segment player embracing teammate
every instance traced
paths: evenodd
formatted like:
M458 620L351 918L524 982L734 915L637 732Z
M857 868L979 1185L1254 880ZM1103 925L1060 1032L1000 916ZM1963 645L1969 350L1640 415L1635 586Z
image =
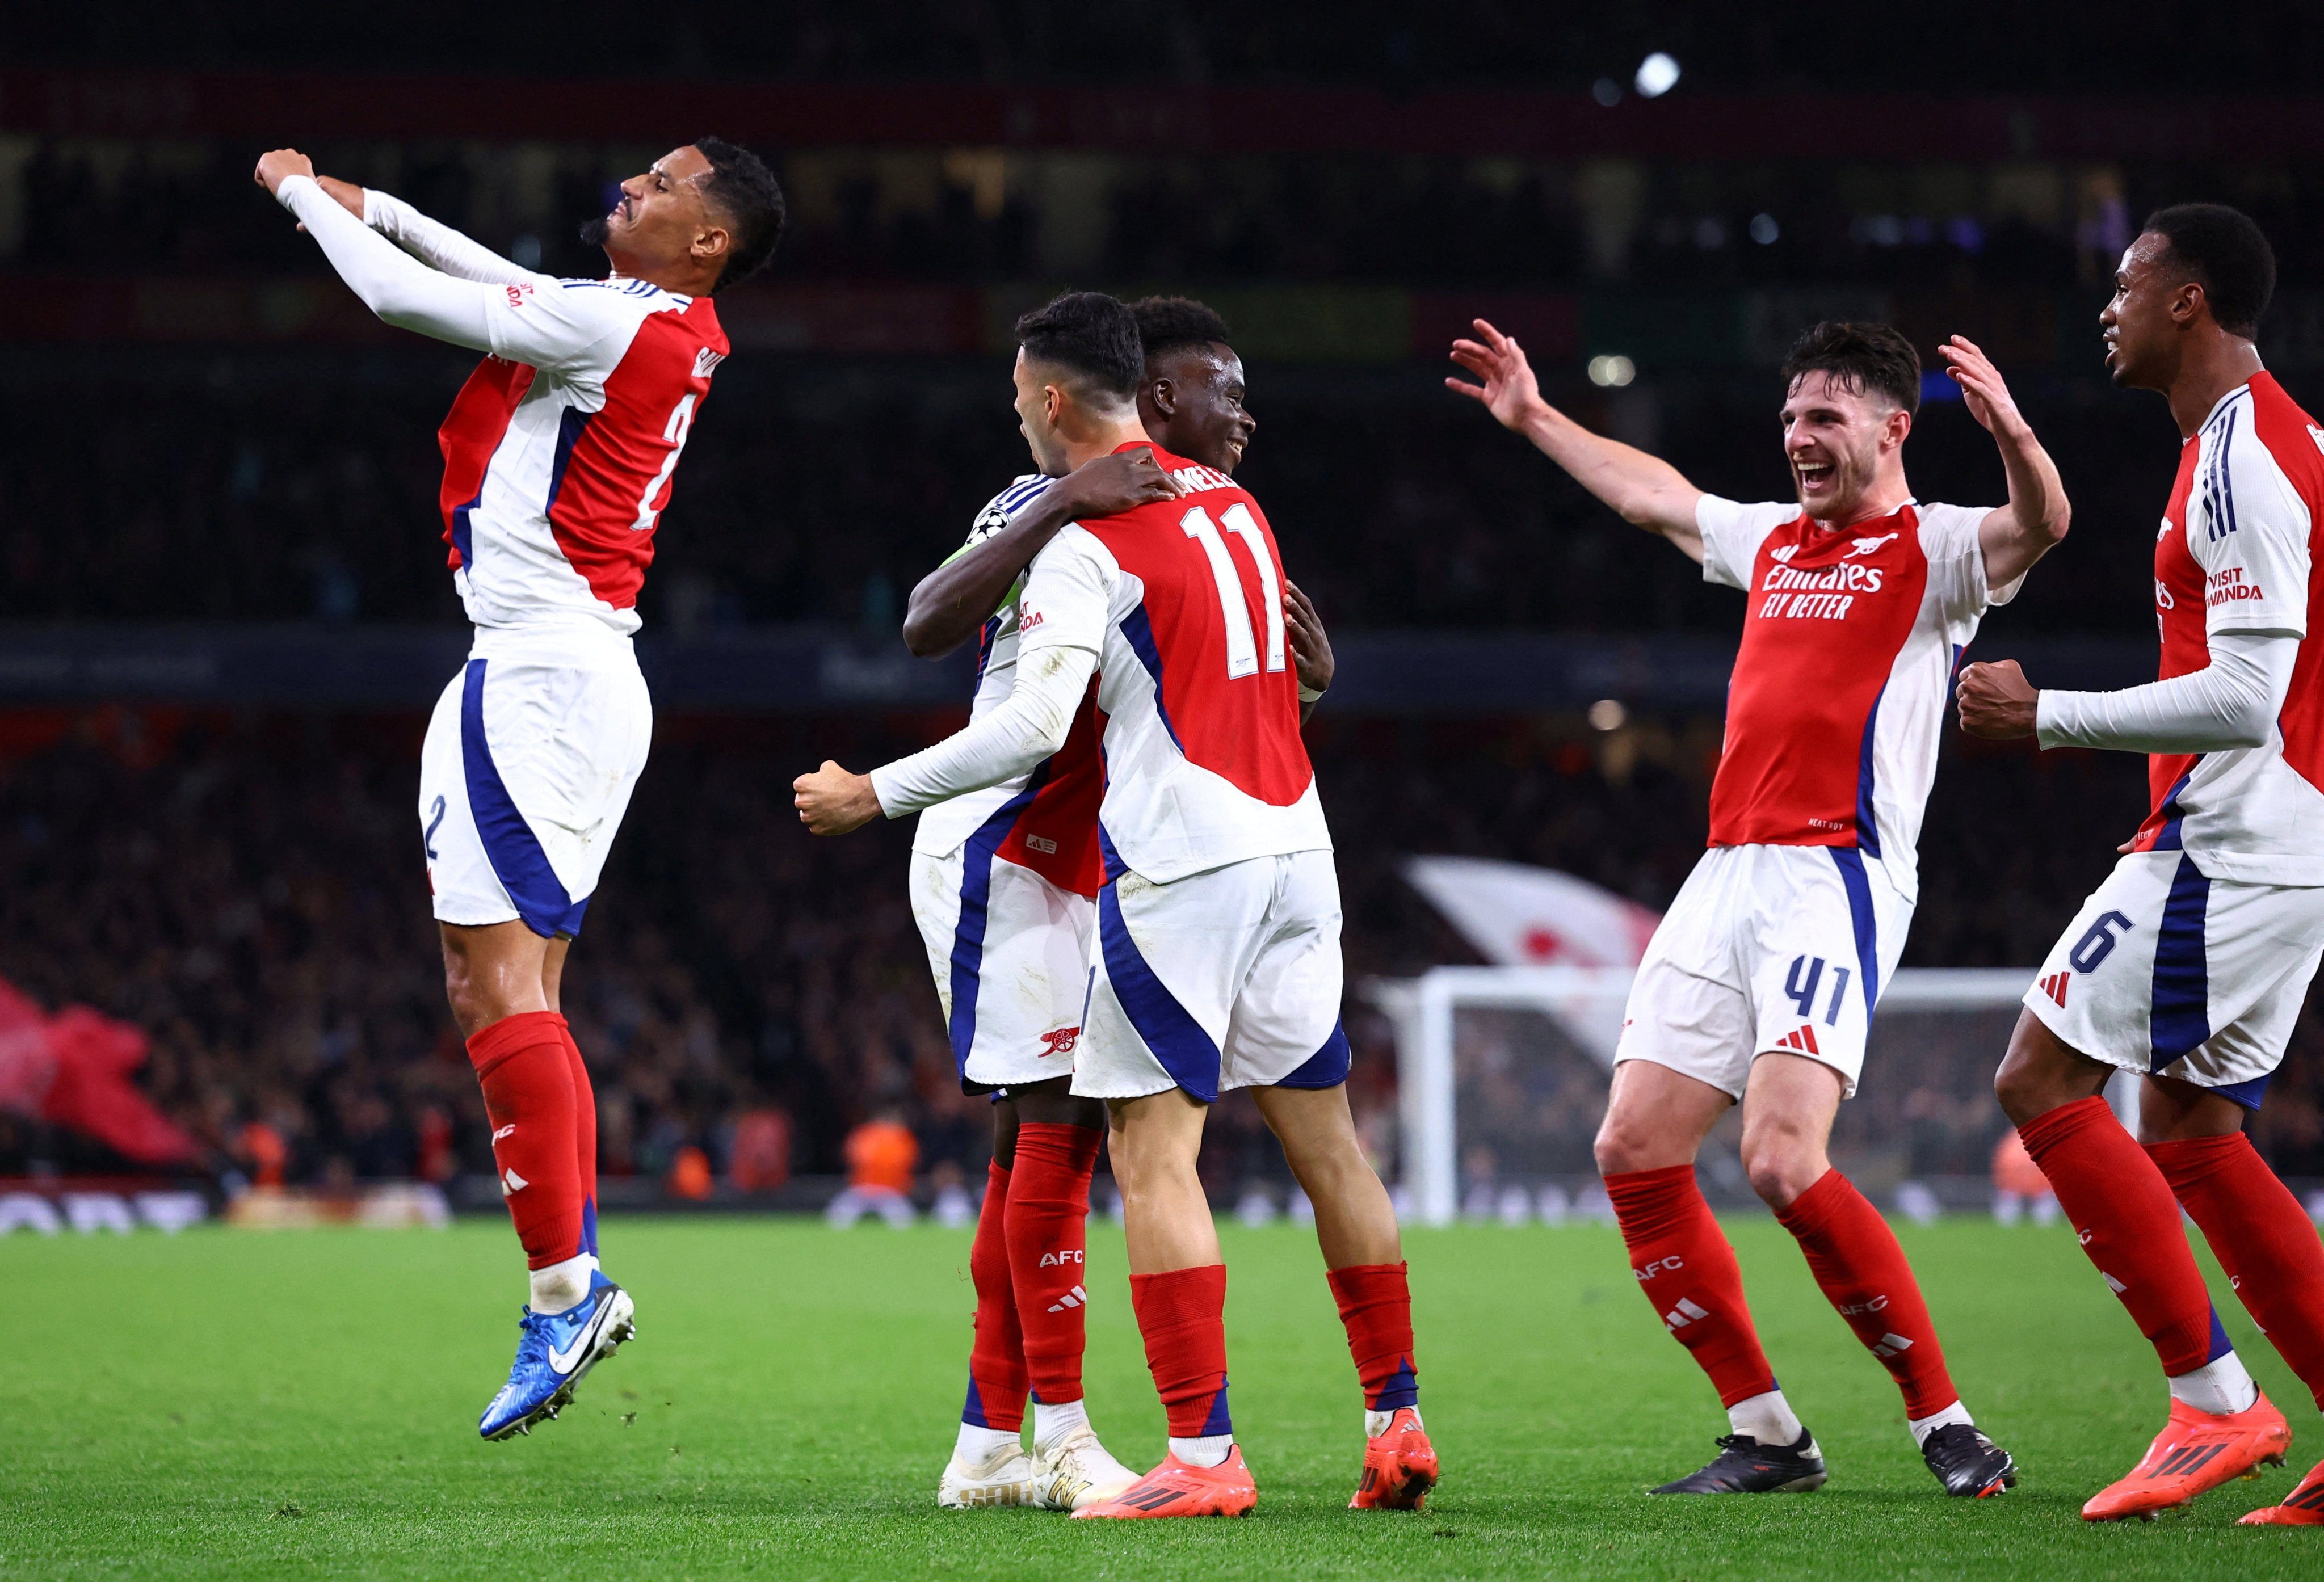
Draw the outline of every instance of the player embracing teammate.
M749 151L706 136L623 182L613 211L582 229L613 266L606 280L559 280L522 268L387 195L315 174L306 156L279 149L261 158L255 177L312 235L343 280L386 322L485 354L442 424L444 533L455 583L476 634L469 659L440 696L423 744L418 814L451 1003L482 1088L500 1182L530 1267L530 1292L512 1372L479 1420L484 1438L503 1439L558 1413L586 1374L634 1332L632 1299L597 1267L595 1103L586 1069L558 1007L561 973L650 744L651 705L632 648L638 595L684 444L729 345L710 298L762 267L778 244L786 216L779 186Z
M1716 1386L1731 1426L1711 1463L1655 1493L1716 1494L1816 1488L1828 1476L1821 1450L1777 1384L1749 1317L1738 1262L1698 1186L1693 1163L1704 1138L1730 1105L1743 1106L1742 1162L1755 1189L1797 1239L1822 1292L1901 1387L1913 1437L1948 1495L1987 1497L2015 1483L2013 1460L1978 1430L1954 1386L1918 1283L1885 1219L1827 1158L1837 1107L1856 1090L1874 1006L1900 957L1917 893L1915 843L1935 764L1950 671L1987 606L2009 599L2030 566L2067 531L2068 504L2057 474L1989 361L1960 337L1942 350L1973 417L1994 436L2008 480L2009 504L1990 510L1916 502L1906 485L1902 452L1918 409L1922 370L1912 345L1886 325L1821 324L1804 335L1784 365L1783 439L1798 500L1751 506L1705 493L1661 460L1588 431L1545 402L1520 345L1482 321L1452 354L1483 383L1448 379L1633 523L1657 533L1748 600L1711 806L1710 845L1649 943L1631 992L1596 1154L1643 1295Z
M1123 1196L1133 1302L1169 1428L1169 1453L1156 1470L1076 1516L1134 1518L1247 1513L1256 1485L1233 1439L1223 1321L1226 1273L1195 1164L1207 1107L1226 1089L1249 1086L1316 1209L1317 1230L1366 1397L1367 1453L1355 1505L1416 1507L1436 1479L1436 1458L1419 1420L1406 1274L1388 1194L1359 1149L1344 1092L1350 1050L1337 1019L1342 983L1338 892L1328 833L1298 727L1303 700L1286 617L1286 582L1265 516L1223 470L1158 447L1139 418L1143 357L1136 318L1126 306L1097 293L1069 293L1018 323L1017 411L1042 474L1058 478L1107 455L1149 448L1176 493L1120 514L1066 525L1034 558L1017 604L1015 676L1007 698L947 740L862 777L829 763L795 786L802 820L823 834L933 806L1028 773L1065 748L1093 688L1103 781L1094 828L1102 868L1086 1001L1074 1050L1070 1093L1106 1103L1112 1167ZM1191 399L1222 400L1223 359L1214 356ZM1222 422L1238 455L1248 423Z
M2222 206L2194 204L2158 211L2125 253L2101 323L2114 382L2164 394L2182 437L2178 472L2153 549L2162 679L2116 693L2036 692L2014 663L1970 666L1959 685L1962 728L1981 736L2149 753L2153 810L2043 963L1995 1082L2000 1100L2098 1267L2157 1352L2172 1396L2167 1424L2136 1467L2084 1504L2088 1520L2146 1517L2286 1457L2291 1432L2229 1345L2181 1227L2181 1208L2196 1222L2254 1320L2324 1406L2324 1246L2309 1218L2242 1134L2281 1059L2324 949L2324 654L2304 641L2324 577L2324 431L2264 369L2254 339L2275 283L2273 250L2251 219ZM2324 1463L2280 1503L2242 1518L2255 1524L2324 1525ZM2099 1094L2116 1070L2143 1076L2134 1140Z

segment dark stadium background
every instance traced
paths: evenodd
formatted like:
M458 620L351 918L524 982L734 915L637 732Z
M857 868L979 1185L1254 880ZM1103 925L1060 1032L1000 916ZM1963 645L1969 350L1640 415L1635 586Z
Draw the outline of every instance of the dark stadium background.
M1474 959L1395 874L1405 852L1468 852L1555 865L1660 907L1700 851L1725 671L1741 608L1439 385L1449 336L1480 311L1522 336L1556 400L1730 495L1783 494L1773 367L1792 334L1821 317L1894 317L1924 350L1957 329L1987 345L2063 468L2075 531L1978 641L2060 684L2124 685L2152 674L2148 549L2176 452L2163 403L2106 383L2094 325L2116 253L2150 207L2200 197L2246 207L2274 239L2283 280L2261 348L2298 399L2324 401L2324 107L2304 97L2324 59L2308 7L2244 6L2190 32L2175 7L2000 5L1948 6L1941 27L1885 14L1643 5L1584 17L1497 4L1073 6L1053 0L681 7L652 23L610 3L486 15L443 4L353 10L88 1L0 16L0 975L49 1004L88 1003L153 1035L144 1087L229 1170L254 1121L287 1142L293 1183L491 1171L473 1079L444 1007L410 802L423 713L465 644L435 522L436 424L473 358L373 323L248 175L259 150L287 142L545 269L594 271L572 234L613 178L707 130L762 150L790 191L795 225L771 275L720 300L736 345L688 448L643 605L659 739L566 986L603 1100L604 1170L647 1200L687 1146L724 1177L741 1118L781 1111L798 1175L832 1173L849 1126L900 1107L933 1164L979 1164L982 1108L958 1097L902 885L907 827L816 843L792 819L788 782L825 755L862 768L964 719L964 670L909 661L895 635L904 594L1025 460L1004 391L1009 320L1063 285L1203 295L1234 323L1260 425L1244 473L1340 648L1342 678L1310 731L1348 896L1351 978ZM2141 759L1978 746L1950 733L1925 832L1911 965L2033 965L2144 811ZM2324 1041L2311 1012L2255 1135L2285 1174L2324 1175ZM1922 498L1997 501L2000 467L1958 401L1930 400L1909 455ZM113 1173L121 1162L54 1130L0 1113L0 1176ZM1205 1163L1219 1192L1282 1168L1261 1133L1220 1127ZM1360 1110L1389 1103L1394 1075L1384 1023L1351 1001ZM1679 86L1650 103L1628 87L1649 49L1681 61ZM1637 370L1627 388L1592 385L1588 360L1618 354ZM1609 695L1629 711L1621 731L1593 731L1583 711Z

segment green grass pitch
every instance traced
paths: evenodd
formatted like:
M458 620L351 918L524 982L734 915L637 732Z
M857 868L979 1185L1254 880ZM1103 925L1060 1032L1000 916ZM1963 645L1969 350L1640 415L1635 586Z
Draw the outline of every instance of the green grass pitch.
M1359 1399L1311 1236L1288 1227L1226 1230L1234 1416L1262 1495L1247 1522L1074 1522L1053 1513L942 1513L932 1501L963 1391L971 1308L966 1231L828 1230L816 1221L615 1219L604 1228L608 1268L637 1294L641 1338L596 1372L562 1421L505 1446L479 1443L474 1420L507 1366L521 1285L507 1227L479 1220L443 1233L355 1231L0 1239L8 1340L0 1365L0 1577L2324 1577L2324 1530L2237 1530L2234 1518L2282 1495L2324 1446L2313 1407L2238 1310L2223 1312L2239 1347L2295 1426L2293 1464L2149 1525L2085 1526L2078 1504L2137 1457L2165 1411L2152 1356L2062 1228L2006 1229L1968 1219L1904 1230L1973 1410L2021 1461L2019 1489L1988 1503L1944 1500L1912 1450L1893 1387L1817 1295L1789 1238L1764 1217L1730 1222L1771 1357L1831 1463L1832 1482L1814 1495L1650 1501L1642 1489L1699 1465L1724 1424L1705 1383L1644 1308L1610 1229L1468 1228L1409 1235L1425 1410L1446 1476L1422 1514L1346 1511L1360 1452ZM1119 1228L1092 1228L1090 1403L1107 1443L1134 1464L1159 1458L1163 1430L1130 1317Z

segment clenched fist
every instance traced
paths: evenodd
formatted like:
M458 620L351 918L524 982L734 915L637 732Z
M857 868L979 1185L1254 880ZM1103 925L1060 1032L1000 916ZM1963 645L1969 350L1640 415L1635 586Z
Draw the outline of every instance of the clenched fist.
M2036 730L2038 692L2025 679L2016 661L1970 664L1963 672L1957 687L1957 703L1961 728L1969 734L1987 739L2005 740L2033 736Z
M849 832L879 817L883 811L870 777L852 773L831 760L825 760L818 770L797 777L794 782L794 802L803 823L817 835L838 835Z

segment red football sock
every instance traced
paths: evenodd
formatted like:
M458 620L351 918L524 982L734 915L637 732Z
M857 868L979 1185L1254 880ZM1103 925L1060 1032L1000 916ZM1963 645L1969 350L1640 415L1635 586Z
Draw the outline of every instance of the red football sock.
M1005 1227L1007 1249L1027 1369L1034 1399L1048 1405L1081 1401L1087 1293L1084 1261L1089 1188L1102 1133L1093 1127L1067 1124L1024 1122L1018 1127Z
M973 1245L970 1266L977 1300L969 1384L962 1420L971 1425L1014 1432L1021 1430L1028 1386L1028 1372L1005 1237L1005 1225L1013 1173L996 1161L989 1165L988 1182Z
M2174 1377L2201 1367L2221 1353L2211 1345L2216 1323L2202 1278L2181 1228L2180 1208L2160 1170L2118 1122L2102 1097L2095 1096L2052 1109L2017 1128L2029 1154L2049 1182L2088 1254L2157 1352L2166 1375Z
M1927 1306L1902 1249L1887 1222L1840 1171L1831 1169L1775 1216L1799 1242L1820 1288L1866 1347L1882 1361L1901 1389L1909 1418L1925 1418L1958 1402Z
M1223 1264L1131 1276L1133 1305L1157 1389L1165 1408L1170 1438L1193 1439L1232 1432L1229 1411L1223 1315L1227 1273Z
M597 1115L594 1089L587 1069L567 1025L561 1028L575 1098L575 1127L576 1162L580 1173L583 1207L583 1250L594 1257L598 1252L595 1193L597 1189Z
M513 1014L478 1031L466 1042L483 1091L502 1187L530 1268L538 1269L577 1256L584 1249L584 1200L576 1140L576 1101L561 1015L541 1011Z
M1351 1265L1328 1271L1326 1276L1336 1300L1368 1410L1388 1412L1418 1404L1406 1264Z
M2324 1408L2324 1246L2310 1216L2240 1132L2225 1136L2146 1145L2145 1149L2202 1232L2254 1320Z
M1672 1334L1710 1376L1727 1407L1774 1390L1777 1384L1757 1339L1743 1292L1738 1264L1696 1182L1692 1164L1655 1170L1616 1173L1604 1177L1642 1292Z

